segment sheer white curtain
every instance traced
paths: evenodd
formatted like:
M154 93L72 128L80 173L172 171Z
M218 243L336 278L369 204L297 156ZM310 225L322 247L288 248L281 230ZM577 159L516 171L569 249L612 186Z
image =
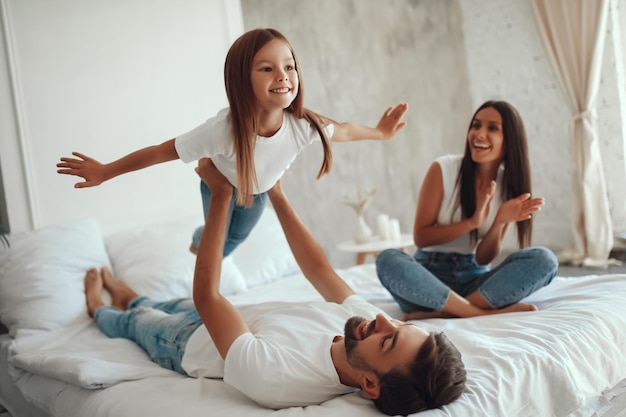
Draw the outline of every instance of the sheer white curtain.
M572 220L575 237L575 247L564 251L559 256L561 260L588 266L606 266L613 243L613 233L603 167L597 135L596 98L598 90L603 50L606 36L609 5L609 0L531 0L533 11L549 58L573 113L571 130L575 173L573 196L574 203Z

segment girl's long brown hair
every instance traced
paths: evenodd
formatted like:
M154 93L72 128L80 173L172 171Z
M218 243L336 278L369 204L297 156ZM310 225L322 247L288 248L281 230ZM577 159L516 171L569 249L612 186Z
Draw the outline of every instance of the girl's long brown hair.
M254 165L254 152L256 141L257 122L256 115L256 103L251 82L251 75L253 59L257 52L271 40L278 39L286 43L292 53L299 80L299 91L292 103L285 111L291 112L298 119L304 118L313 126L320 135L324 153L324 158L320 169L317 178L329 172L332 164L332 151L329 139L322 128L332 121L304 107L303 102L304 90L302 77L299 70L299 63L292 47L284 35L274 29L269 28L252 30L245 33L236 40L228 51L224 68L224 75L226 91L230 107L230 116L234 137L234 145L236 156L237 178L237 204L248 207L252 204L254 187L259 185Z
M531 174L527 145L527 137L522 118L514 107L505 101L487 101L478 108L471 119L468 133L478 112L486 108L493 108L501 114L504 143L504 170L502 182L501 197L504 202L525 193L532 193ZM470 218L476 210L475 179L475 170L476 166L471 157L470 144L466 141L465 151L457 179L457 187L460 187L460 202L463 218ZM532 238L532 219L517 222L517 243L520 248L529 246ZM478 232L475 228L471 233L472 241L476 242L478 238Z

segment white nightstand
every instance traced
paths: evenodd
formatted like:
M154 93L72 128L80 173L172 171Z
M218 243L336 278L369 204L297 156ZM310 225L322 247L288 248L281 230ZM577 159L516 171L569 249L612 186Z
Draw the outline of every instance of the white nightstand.
M358 265L365 263L366 257L369 255L376 257L380 252L386 249L395 248L405 251L410 247L414 245L412 234L401 234L400 239L398 240L381 240L375 235L370 241L363 243L357 243L353 240L345 241L338 244L337 249L341 251L355 253L357 254L356 263Z

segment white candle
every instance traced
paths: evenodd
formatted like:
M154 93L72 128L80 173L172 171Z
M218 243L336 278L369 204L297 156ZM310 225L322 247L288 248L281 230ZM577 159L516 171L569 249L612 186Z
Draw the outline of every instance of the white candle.
M399 223L398 219L390 219L389 222L389 239L393 241L400 241L401 239L401 235Z
M380 240L388 240L389 238L389 218L387 214L379 214L377 217L378 236Z

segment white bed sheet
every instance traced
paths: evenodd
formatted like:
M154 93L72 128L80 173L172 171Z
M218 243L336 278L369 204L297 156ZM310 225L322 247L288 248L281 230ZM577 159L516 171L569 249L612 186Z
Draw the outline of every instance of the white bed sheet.
M418 323L430 330L441 329L455 342L463 354L468 372L467 390L459 400L441 409L420 413L420 417L461 416L556 416L590 417L602 415L601 393L605 391L605 402L623 392L626 373L626 276L610 275L575 278L558 278L528 299L539 306L540 312L515 313L468 319L429 320ZM92 417L149 415L156 417L176 415L198 416L379 416L371 402L357 392L331 400L321 405L275 411L263 409L219 380L185 378L173 372L161 370L131 344L116 344L115 348L128 353L132 366L122 360L116 363L117 374L89 361L89 348L95 358L102 354L95 346L101 342L109 346L111 341L89 325L70 330L76 332L72 338L59 338L57 334L39 334L35 340L18 341L15 364L37 372L38 362L53 361L55 365L46 369L47 377L16 369L14 382L27 399L54 417L88 416ZM320 298L303 277L290 277L231 297L233 302L239 305L274 300L306 301ZM372 264L341 270L340 274L361 294L394 316L400 316L400 310L376 279ZM88 389L64 382L56 378L73 378L80 385L81 375L87 378L88 386L97 386L100 382L113 385L105 389ZM74 370L64 366L78 353L82 360L74 363ZM122 375L125 381L116 383L116 375ZM117 361L110 351L107 360ZM83 364L89 372L80 374Z

